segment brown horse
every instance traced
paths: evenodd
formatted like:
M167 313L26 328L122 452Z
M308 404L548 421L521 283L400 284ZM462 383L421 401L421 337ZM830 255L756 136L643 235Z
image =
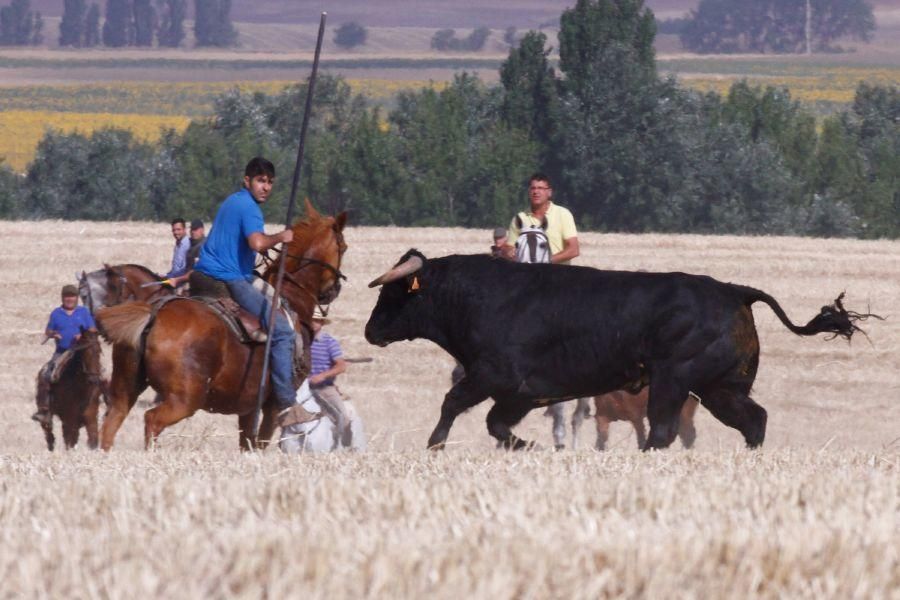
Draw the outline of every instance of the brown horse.
M113 343L113 364L109 408L101 428L101 447L107 451L113 445L115 434L140 394L149 385L158 393L161 403L145 413L145 445L150 448L162 430L201 410L239 416L240 447L246 449L256 446L254 426L257 415L257 391L260 381L265 345L243 345L221 319L205 304L187 299L169 301L156 313L151 303L136 301L98 310L97 320L106 338ZM345 212L333 218L319 215L307 200L305 219L293 225L294 239L261 276L274 285L279 261L286 260L282 294L302 323L307 344L313 310L317 303L330 303L340 292L340 263L346 248L342 233L346 220ZM264 406L260 437L266 441L274 431L275 404L270 394Z
M81 337L72 348L72 356L63 368L58 380L49 386L50 398L50 419L41 424L46 440L48 450L53 451L55 444L55 437L53 432L52 415L56 415L61 420L63 438L66 448L71 450L77 443L81 426L85 427L89 448L96 449L98 445L98 416L100 397L103 393L104 383L101 378L101 346L96 331L82 331Z
M104 263L104 268L87 273L83 271L79 277L79 295L84 306L93 313L100 308L117 305L127 301L151 301L159 297L175 293L171 286L162 283L155 273L146 267L135 264L123 264L111 266Z

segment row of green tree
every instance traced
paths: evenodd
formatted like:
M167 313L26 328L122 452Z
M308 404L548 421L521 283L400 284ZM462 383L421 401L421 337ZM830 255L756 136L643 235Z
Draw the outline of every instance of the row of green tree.
M323 77L317 87L301 190L325 210L350 209L353 224L488 227L502 225L527 204L526 185L529 174L538 169L550 174L558 201L572 209L581 227L600 231L736 233L879 237L900 236L900 90L860 83L852 106L820 123L785 91L736 83L726 97L693 92L657 75L653 50L654 17L638 0L606 0L581 0L561 16L559 71L549 63L545 35L529 31L502 65L499 86L488 86L475 77L461 73L443 90L428 88L400 93L389 113L372 107L339 78ZM138 142L126 131L106 130L92 135L47 133L24 179L7 172L0 179L0 216L18 218L151 219L211 217L221 199L238 187L242 166L254 154L272 157L284 181L290 177L307 87L301 84L274 95L233 91L218 99L213 118L193 122L183 133L169 132L156 144ZM282 219L289 185L281 185L266 207L270 221Z
M102 44L108 47L120 47L133 46L148 47L156 44L161 47L179 47L185 39L184 21L187 13L187 0L156 0L155 7L153 0L106 0L104 22L101 30L99 5L95 1L88 6L87 0L64 0L64 10L60 26L59 46L94 47ZM194 0L195 16L194 29L196 46L232 47L237 41L237 32L230 19L231 0ZM14 0L28 4L29 0Z
M836 42L843 37L868 42L875 29L875 21L871 5L864 0L700 0L698 6L683 20L674 21L669 25L678 26L682 46L691 51L701 53L768 53L829 52L839 50Z
M456 33L454 29L443 29L439 30L432 36L431 43L431 47L436 50L443 51L477 51L483 48L487 39L490 35L490 29L486 27L480 27L473 30L468 36L461 38L456 37Z
M15 46L40 45L43 41L43 20L40 12L32 11L29 0L12 0L11 4L0 7L0 46Z

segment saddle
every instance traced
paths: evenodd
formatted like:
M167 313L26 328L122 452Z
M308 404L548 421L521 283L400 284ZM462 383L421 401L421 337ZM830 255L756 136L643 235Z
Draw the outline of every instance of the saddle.
M189 300L202 302L212 309L238 338L243 344L259 344L267 342L267 334L258 317L243 308L231 298L227 286L223 283L195 270L190 275L190 295ZM295 314L283 299L279 306L296 335L293 360L293 378L296 388L308 377L311 368L311 359L309 355L309 348L297 326L298 320ZM271 300L274 296L274 288L260 278L255 278L253 285L267 296ZM164 303L177 297L170 296L166 299L161 299L161 303L155 310L159 310Z
M242 308L231 298L227 286L222 282L197 271L193 271L190 276L190 298L203 302L216 312L243 343L266 343L267 334L257 316Z

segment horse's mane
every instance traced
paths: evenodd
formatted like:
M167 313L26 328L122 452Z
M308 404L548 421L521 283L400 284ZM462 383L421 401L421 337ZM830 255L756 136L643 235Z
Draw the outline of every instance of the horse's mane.
M85 361L85 353L93 346L100 357L102 354L102 344L100 344L100 332L92 334L86 332L82 334L82 338L72 346L73 351L70 358L63 368L63 373L67 373L76 369L80 369ZM85 343L84 335L94 335L96 339L91 343Z
M297 236L304 235L308 236L313 230L315 226L331 217L316 214L311 216L308 215L301 219L297 220L291 225L291 229Z
M139 264L129 263L126 264L118 265L112 268L130 267L139 270L150 277L155 280L158 279L157 274L145 266Z

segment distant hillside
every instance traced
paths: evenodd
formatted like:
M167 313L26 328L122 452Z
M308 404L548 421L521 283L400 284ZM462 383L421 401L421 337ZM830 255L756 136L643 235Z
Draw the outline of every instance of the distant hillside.
M325 9L329 14L328 21L333 24L355 19L364 25L384 27L475 27L483 25L496 28L508 27L531 28L556 19L566 7L573 4L572 0L486 0L479 2L468 0L447 1L443 0L344 0L337 2L302 0L234 0L231 15L234 21L253 23L278 23L289 24L318 22L320 12ZM31 6L46 16L62 16L63 0L31 0ZM193 17L194 1L189 0L189 18ZM4 4L9 0L0 0Z
M501 30L511 26L524 30L557 24L562 11L574 4L574 0L456 0L452 2L445 0L343 0L337 2L322 0L234 0L232 10L232 21L259 24L313 24L318 22L320 11L325 9L329 12L328 23L335 26L346 21L356 21L368 27L471 28L483 26ZM699 0L644 0L660 19L680 17L697 6ZM894 24L900 21L900 0L873 0L880 24ZM63 0L31 0L31 6L47 17L60 17L63 10ZM47 27L45 37L58 36L58 27ZM194 2L189 0L189 18L192 18ZM0 0L0 4L6 4L10 0Z
M234 0L232 8L232 20L251 23L276 23L289 24L318 22L319 13L324 9L328 11L330 24L353 20L367 26L390 27L475 27L484 25L493 28L505 28L509 26L526 29L556 21L563 10L574 4L574 0L456 0L452 2L445 0L342 0L338 2L322 0ZM661 18L679 17L698 5L699 0L645 0L645 4ZM31 0L31 5L45 16L60 17L63 10L63 0ZM871 4L878 10L900 10L900 0L872 0ZM189 0L189 18L192 18L194 2ZM7 4L9 0L0 0L0 4Z

